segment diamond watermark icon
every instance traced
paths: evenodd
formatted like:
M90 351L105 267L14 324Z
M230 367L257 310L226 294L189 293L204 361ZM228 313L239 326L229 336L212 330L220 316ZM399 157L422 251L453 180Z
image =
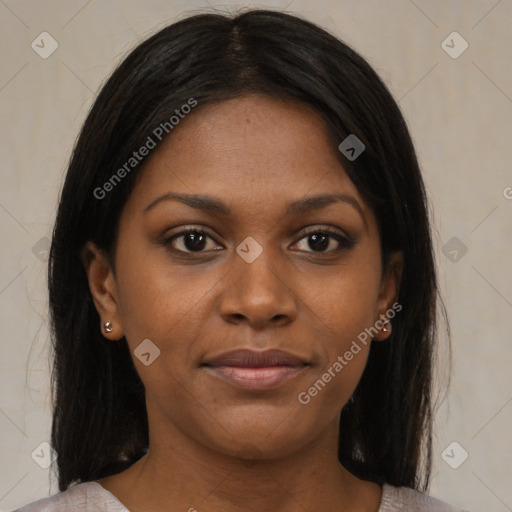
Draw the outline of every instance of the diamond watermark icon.
M467 451L457 442L453 440L443 451L441 455L442 459L453 469L457 469L459 467L465 462L469 455Z
M32 252L40 261L44 263L48 261L49 254L51 242L47 237L42 237L32 248Z
M255 261L258 256L263 252L263 248L255 239L251 237L247 237L237 246L236 251L247 263L251 263Z
M452 237L442 248L442 252L448 259L454 263L456 263L468 252L468 248L460 239L456 237Z
M459 58L467 49L469 45L468 42L457 32L455 31L450 34L442 41L441 46L444 51L453 59Z
M52 463L56 458L56 454L48 442L45 441L40 443L31 453L31 457L40 467L44 469L48 469Z
M41 58L46 59L50 57L59 46L57 41L47 32L42 32L32 41L31 46L32 48Z
M136 347L134 351L134 355L146 366L150 365L160 356L161 352L159 348L149 339L146 339Z
M365 149L364 143L354 134L350 134L339 144L338 149L348 160L353 161L357 159L361 155Z

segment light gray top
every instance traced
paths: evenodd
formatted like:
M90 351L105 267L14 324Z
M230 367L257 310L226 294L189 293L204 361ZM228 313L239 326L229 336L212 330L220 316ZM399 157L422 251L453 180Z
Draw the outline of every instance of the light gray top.
M77 484L58 494L37 501L18 509L12 512L63 512L71 510L75 512L130 512L127 508L113 495L96 481ZM393 512L397 511L418 512L467 512L459 508L453 507L443 502L411 489L403 487L395 487L385 484L382 488L382 497L378 512Z

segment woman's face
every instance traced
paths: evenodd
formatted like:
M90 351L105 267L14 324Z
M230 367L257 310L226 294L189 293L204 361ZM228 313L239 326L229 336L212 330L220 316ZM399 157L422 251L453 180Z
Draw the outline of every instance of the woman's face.
M120 218L115 277L99 252L90 244L89 279L102 322L111 321L115 327L109 339L126 338L138 372L144 384L152 443L163 443L179 434L225 454L271 458L285 455L305 446L338 421L340 411L352 395L366 364L370 343L361 343L363 330L373 326L396 300L397 272L383 272L376 218L340 164L321 117L307 106L251 95L213 105L198 106L155 151L142 172ZM274 349L286 352L285 358L222 357L238 348L260 353ZM375 338L382 341L388 335L380 329ZM184 234L187 229L205 233Z

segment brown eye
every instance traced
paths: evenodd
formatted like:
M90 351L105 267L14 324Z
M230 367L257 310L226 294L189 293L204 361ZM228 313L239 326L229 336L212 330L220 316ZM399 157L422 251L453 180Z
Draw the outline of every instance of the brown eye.
M299 241L306 240L305 245L312 250L302 249L307 252L320 253L328 253L341 251L347 249L351 249L355 244L355 240L347 237L336 231L325 228L323 229L318 229L309 232Z
M204 230L196 229L187 229L189 230L182 231L165 240L165 245L171 245L172 249L178 252L191 253L198 253L203 252L206 248L208 239L213 240Z

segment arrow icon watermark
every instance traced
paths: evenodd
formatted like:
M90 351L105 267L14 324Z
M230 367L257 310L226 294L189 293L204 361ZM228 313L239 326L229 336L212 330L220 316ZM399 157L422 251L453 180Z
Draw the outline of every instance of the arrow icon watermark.
M134 351L134 355L146 366L150 365L160 356L161 352L159 348L149 339L146 339L136 347Z
M354 134L350 134L339 144L338 149L348 160L353 161L357 159L361 155L365 149L364 143Z

